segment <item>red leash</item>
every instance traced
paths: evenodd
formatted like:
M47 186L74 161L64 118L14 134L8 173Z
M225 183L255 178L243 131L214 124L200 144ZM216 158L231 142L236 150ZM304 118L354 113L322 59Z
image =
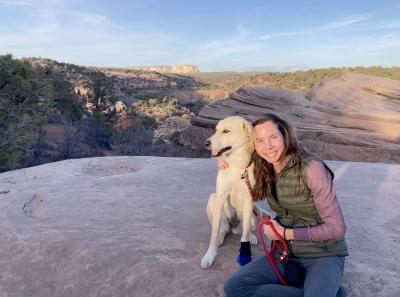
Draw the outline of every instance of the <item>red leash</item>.
M260 239L262 243L263 248L267 258L271 266L282 285L288 285L284 279L277 268L276 264L285 261L289 253L288 245L286 241L277 231L273 225L271 221L271 217L269 215L265 216L259 216L253 208L253 211L257 219L260 221L258 225L258 234ZM272 240L271 248L269 252L264 239L264 235L262 229L263 225L267 225L278 238L278 240ZM248 189L253 199L255 195L251 188L251 186L248 174L248 169L246 168L244 173L241 178L244 179ZM280 254L280 258L275 258L274 255L277 248Z
M288 285L284 279L277 268L276 264L285 261L289 253L289 249L286 241L276 230L273 225L271 221L271 217L269 216L263 217L259 217L254 210L254 212L257 218L260 222L258 225L258 234L260 239L262 243L263 248L267 258L271 266L282 285ZM271 248L269 252L264 239L263 229L262 231L263 225L267 225L279 239L277 240L272 240ZM279 258L275 258L274 254L277 248L280 254Z

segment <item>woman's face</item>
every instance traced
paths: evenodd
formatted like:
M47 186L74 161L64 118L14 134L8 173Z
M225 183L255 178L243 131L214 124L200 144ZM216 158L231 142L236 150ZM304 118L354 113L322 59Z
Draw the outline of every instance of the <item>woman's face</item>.
M276 166L280 160L285 148L284 140L283 136L278 129L277 125L271 121L268 121L254 126L256 135L255 144L255 148L258 154L265 160L269 163L271 163Z

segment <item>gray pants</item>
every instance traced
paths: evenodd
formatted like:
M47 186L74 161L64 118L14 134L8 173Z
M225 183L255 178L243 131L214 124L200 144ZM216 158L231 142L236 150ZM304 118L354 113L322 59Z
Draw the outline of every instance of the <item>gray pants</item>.
M263 256L241 268L225 283L225 293L227 297L309 297L326 297L345 296L344 289L340 287L341 285L344 266L344 257L335 256L333 257L325 257L309 259L293 259L297 265L299 270L299 277L304 274L304 282L301 278L301 285L297 287L281 285L270 264L266 257L267 256ZM276 264L282 276L285 277L285 268L286 264Z

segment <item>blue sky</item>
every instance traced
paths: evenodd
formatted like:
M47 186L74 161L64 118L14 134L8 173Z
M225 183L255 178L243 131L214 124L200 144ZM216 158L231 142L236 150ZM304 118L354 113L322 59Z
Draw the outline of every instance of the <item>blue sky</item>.
M217 1L134 0L130 1L24 0L0 0L0 54L12 53L14 57L43 57L81 65L124 67L146 65L166 65L195 64L203 71L251 70L288 71L313 68L349 66L400 66L400 1L380 0L347 1L299 0L263 1L245 0Z

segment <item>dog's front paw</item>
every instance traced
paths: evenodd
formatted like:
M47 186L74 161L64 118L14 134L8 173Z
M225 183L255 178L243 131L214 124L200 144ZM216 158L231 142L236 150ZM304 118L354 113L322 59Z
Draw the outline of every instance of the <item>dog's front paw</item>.
M239 255L237 258L237 263L239 266L243 266L247 264L252 261L252 259L251 246L249 241L245 241L247 242L240 242L241 246L239 250Z
M239 267L240 266L244 266L252 261L252 257L250 256L245 256L239 255L236 260Z
M212 248L209 248L205 255L203 257L201 261L201 268L205 269L211 266L213 263L217 254L217 253L216 249Z
M249 238L250 236L250 244L253 245L257 245L257 238L254 234L250 233Z

